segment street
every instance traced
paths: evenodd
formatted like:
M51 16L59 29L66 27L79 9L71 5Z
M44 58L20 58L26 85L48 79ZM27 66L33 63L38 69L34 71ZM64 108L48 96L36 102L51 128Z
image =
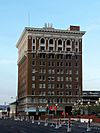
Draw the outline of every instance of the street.
M49 123L49 125L45 127L44 124L44 122L40 123L40 124L39 126L37 122L34 123L34 124L30 122L24 121L18 121L7 119L0 119L0 133L57 133L55 132L60 133L67 133L67 126L63 125L63 126L57 129L56 129L54 124L54 127L51 127ZM85 133L87 132L86 129L82 123L82 125L77 124L73 126L72 125L71 131L72 129L71 133ZM91 129L93 130L88 133L99 133L100 131L100 129L96 129L95 126L94 129Z

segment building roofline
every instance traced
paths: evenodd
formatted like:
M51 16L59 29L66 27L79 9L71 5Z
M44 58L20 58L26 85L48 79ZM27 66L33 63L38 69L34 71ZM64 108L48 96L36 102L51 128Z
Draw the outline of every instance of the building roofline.
M20 37L17 42L16 47L17 49L18 47L18 46L21 40L25 34L26 32L26 28L24 28L24 30L22 32Z
M26 27L24 28L28 31L38 31L45 32L49 32L62 33L69 33L76 34L80 34L84 35L86 31L81 31L69 30L70 29L66 30L59 29L49 28L44 28L46 27L42 28L36 28L30 27Z
M17 49L18 47L18 46L21 40L25 34L25 33L30 31L41 32L46 32L57 33L70 34L81 34L83 36L84 35L86 31L79 31L67 29L67 30L58 29L50 28L51 27L47 28L43 27L44 28L39 28L29 27L25 27L16 45Z

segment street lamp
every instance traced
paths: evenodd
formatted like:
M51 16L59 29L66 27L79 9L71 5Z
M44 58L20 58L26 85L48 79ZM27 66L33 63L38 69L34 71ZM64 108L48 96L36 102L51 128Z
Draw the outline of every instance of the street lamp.
M49 108L48 104L46 105L47 115L49 115Z
M100 106L99 101L95 101L95 106L94 110L95 114L98 114L100 112L100 108L99 104Z
M36 109L36 115L39 115L39 106L37 106Z
M77 104L78 108L78 115L80 115L80 104L81 100L78 100Z
M87 131L91 131L90 122L90 116L89 118L90 112L90 106L89 108L90 104L90 101L88 101L87 105L88 103L88 122L87 127Z
M57 108L58 104L56 102L55 109L55 117L57 114Z
M81 104L82 110L81 114L84 115L84 103L83 102L79 103Z
M76 113L77 103L75 101L74 106L74 110L73 114L76 115Z
M90 104L90 101L88 101L87 105L88 103L88 116L90 113L90 106L89 108Z

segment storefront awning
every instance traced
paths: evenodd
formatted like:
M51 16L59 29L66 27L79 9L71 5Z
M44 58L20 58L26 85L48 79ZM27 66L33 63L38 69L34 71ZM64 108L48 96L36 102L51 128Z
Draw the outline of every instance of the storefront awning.
M25 112L37 112L36 107L32 108L29 108L25 109ZM46 109L44 108L39 108L38 112L46 112Z

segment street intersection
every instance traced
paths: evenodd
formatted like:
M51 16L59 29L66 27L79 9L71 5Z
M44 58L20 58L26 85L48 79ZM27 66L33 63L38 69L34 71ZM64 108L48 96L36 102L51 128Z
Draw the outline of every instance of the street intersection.
M56 124L54 123L49 123L47 124L49 125L45 126L45 122L43 121L40 122L40 124L38 124L38 121L34 121L34 123L33 123L30 121L22 121L18 120L4 119L0 119L0 133L67 133L67 125L63 124L61 127L57 128L56 129ZM82 123L75 123L71 124L71 133L85 133L87 132L86 129L86 124ZM100 133L100 127L98 126L92 126L91 128L91 132L90 130L89 133Z

